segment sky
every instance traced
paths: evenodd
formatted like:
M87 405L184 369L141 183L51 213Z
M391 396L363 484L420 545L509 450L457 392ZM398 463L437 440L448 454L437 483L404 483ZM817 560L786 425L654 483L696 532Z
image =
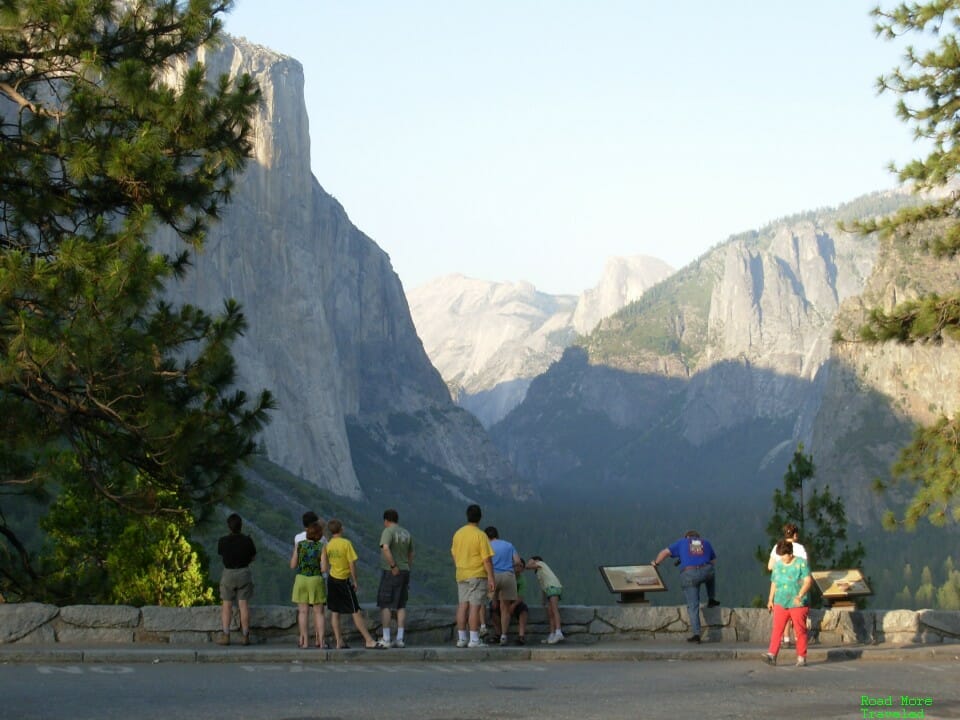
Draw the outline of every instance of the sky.
M324 189L340 201L354 224L385 250L407 291L450 272L497 282L528 281L544 292L576 294L597 284L610 256L651 255L680 268L730 236L797 212L840 204L866 193L898 185L888 167L923 155L910 127L895 116L895 95L876 93L876 79L900 64L907 42L877 39L869 12L876 3L859 0L747 0L670 2L642 0L485 0L481 2L438 0L238 0L225 21L226 32L298 59L304 67L312 171Z

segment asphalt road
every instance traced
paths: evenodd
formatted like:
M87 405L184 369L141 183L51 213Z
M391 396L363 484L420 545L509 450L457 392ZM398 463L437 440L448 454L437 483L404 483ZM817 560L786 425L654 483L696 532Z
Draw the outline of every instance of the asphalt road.
M386 661L373 663L141 664L0 664L0 719L5 720L126 720L144 718L175 720L229 718L239 720L358 720L374 719L461 720L532 718L539 720L630 719L815 718L819 720L891 717L870 712L920 712L925 719L960 718L960 662L944 660L897 662L821 662L802 669L787 665L773 668L749 660L564 662L392 663ZM863 695L875 702L890 701L890 705L864 704ZM902 706L903 695L921 704Z

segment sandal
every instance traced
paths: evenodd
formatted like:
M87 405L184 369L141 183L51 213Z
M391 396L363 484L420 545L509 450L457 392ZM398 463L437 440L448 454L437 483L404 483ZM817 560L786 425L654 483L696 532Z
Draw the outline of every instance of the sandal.
M374 641L375 642L367 643L365 645L365 649L376 649L378 648L378 644Z

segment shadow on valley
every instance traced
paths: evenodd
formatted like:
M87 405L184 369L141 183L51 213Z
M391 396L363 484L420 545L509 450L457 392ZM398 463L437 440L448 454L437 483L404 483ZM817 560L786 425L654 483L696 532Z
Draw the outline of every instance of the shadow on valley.
M953 531L924 528L905 543L903 534L885 533L878 523L884 505L903 501L904 492L881 498L871 490L873 478L886 477L897 450L908 440L912 426L883 395L863 385L851 368L837 362L828 363L812 381L783 375L742 362L722 362L688 380L620 370L590 363L583 348L570 348L559 362L532 383L524 402L491 430L491 436L524 479L533 483L543 499L536 518L508 506L501 511L514 518L512 537L561 558L555 567L587 583L599 564L644 562L687 529L696 528L715 541L723 562L724 601L742 605L763 594L768 578L752 553L767 542L764 529L772 508L773 490L779 487L798 442L805 442L817 465L816 486L828 485L843 497L856 524L849 527L849 541L863 540L867 546L866 570L874 577L877 600L890 604L898 581L893 578L906 563L939 563L950 554L941 537ZM596 578L584 601L601 602Z
M325 518L340 517L360 556L360 600L373 605L379 573L378 545L384 508L394 507L416 539L411 605L455 604L456 590L449 551L451 535L463 524L466 504L480 502L484 511L483 525L492 524L526 556L543 556L564 583L563 604L613 604L619 598L608 592L596 566L645 563L687 530L695 527L714 543L718 553L718 594L725 606L748 606L767 593L769 577L753 553L768 544L764 529L770 513L773 489L779 487L798 440L809 438L817 467L816 480L843 494L851 519L850 540L862 540L867 548L865 567L875 592L869 607L903 607L918 602L933 606L930 593L917 593L927 565L935 585L949 571L957 530L925 527L910 535L881 531L878 520L883 501L868 489L872 478L885 473L898 448L909 438L910 426L884 396L863 387L851 369L833 364L809 383L739 363L724 363L689 380L629 372L589 364L582 351L574 349L531 385L526 400L490 432L497 444L538 492L537 500L520 501L493 495L424 460L409 445L384 443L376 428L347 422L353 464L365 496L355 501L322 490L262 458L253 463L242 495L199 527L194 539L206 553L214 580L220 575L215 546L228 510L240 511L261 552L254 566L257 604L289 604L293 577L287 563L303 510L314 509ZM655 605L682 605L677 569L666 563L661 569L669 591L648 596ZM540 603L534 575L527 575L527 601ZM40 511L33 505L17 515L34 528ZM35 531L31 543L43 542Z
M569 348L561 360L533 382L523 403L491 429L490 435L521 477L543 492L558 492L587 498L602 493L610 497L691 503L724 498L745 500L760 491L765 495L780 480L799 439L798 430L817 409L823 385L753 367L749 363L722 362L688 380L649 373L634 373L589 363L582 348Z
M286 547L298 527L300 513L309 506L326 517L341 517L360 555L361 602L373 604L379 571L377 549L383 509L393 506L418 543L411 600L412 604L454 604L457 596L449 550L452 535L463 523L466 504L480 502L484 511L483 525L492 524L526 556L544 556L564 584L564 604L613 604L619 598L608 591L596 566L644 563L691 527L699 530L714 543L719 556L718 583L720 600L727 606L749 606L767 593L769 576L754 557L755 550L768 544L764 529L772 508L773 489L780 486L798 439L813 438L806 450L815 454L817 484L826 483L847 502L851 541L862 540L867 547L865 567L875 593L869 607L905 607L903 588L911 586L911 603L924 568L942 574L955 547L956 530L924 527L912 534L884 532L877 521L884 501L869 490L872 479L886 471L911 429L885 396L863 387L851 369L833 363L811 381L782 376L742 363L724 363L687 381L590 365L576 349L534 381L523 404L491 430L495 443L515 462L521 480L535 484L539 498L524 502L494 495L421 458L411 446L384 443L376 428L349 421L348 430L353 463L365 497L353 501L324 492L264 460L258 462L238 509ZM257 594L261 602L288 603L291 579L284 557L263 555ZM677 569L667 564L661 568L668 592L649 595L655 605L682 605ZM527 602L540 603L534 576L527 576ZM204 545L214 549L219 524Z

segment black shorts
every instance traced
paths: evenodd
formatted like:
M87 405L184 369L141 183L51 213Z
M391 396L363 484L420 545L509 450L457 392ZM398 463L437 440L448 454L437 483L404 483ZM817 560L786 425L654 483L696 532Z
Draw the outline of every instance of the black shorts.
M360 610L360 605L354 588L350 579L341 580L332 577L328 577L327 582L327 608L332 612L352 615Z
M408 600L410 576L409 570L400 570L398 575L394 576L390 570L382 570L377 596L377 607L383 609L391 609L396 610L405 608Z

